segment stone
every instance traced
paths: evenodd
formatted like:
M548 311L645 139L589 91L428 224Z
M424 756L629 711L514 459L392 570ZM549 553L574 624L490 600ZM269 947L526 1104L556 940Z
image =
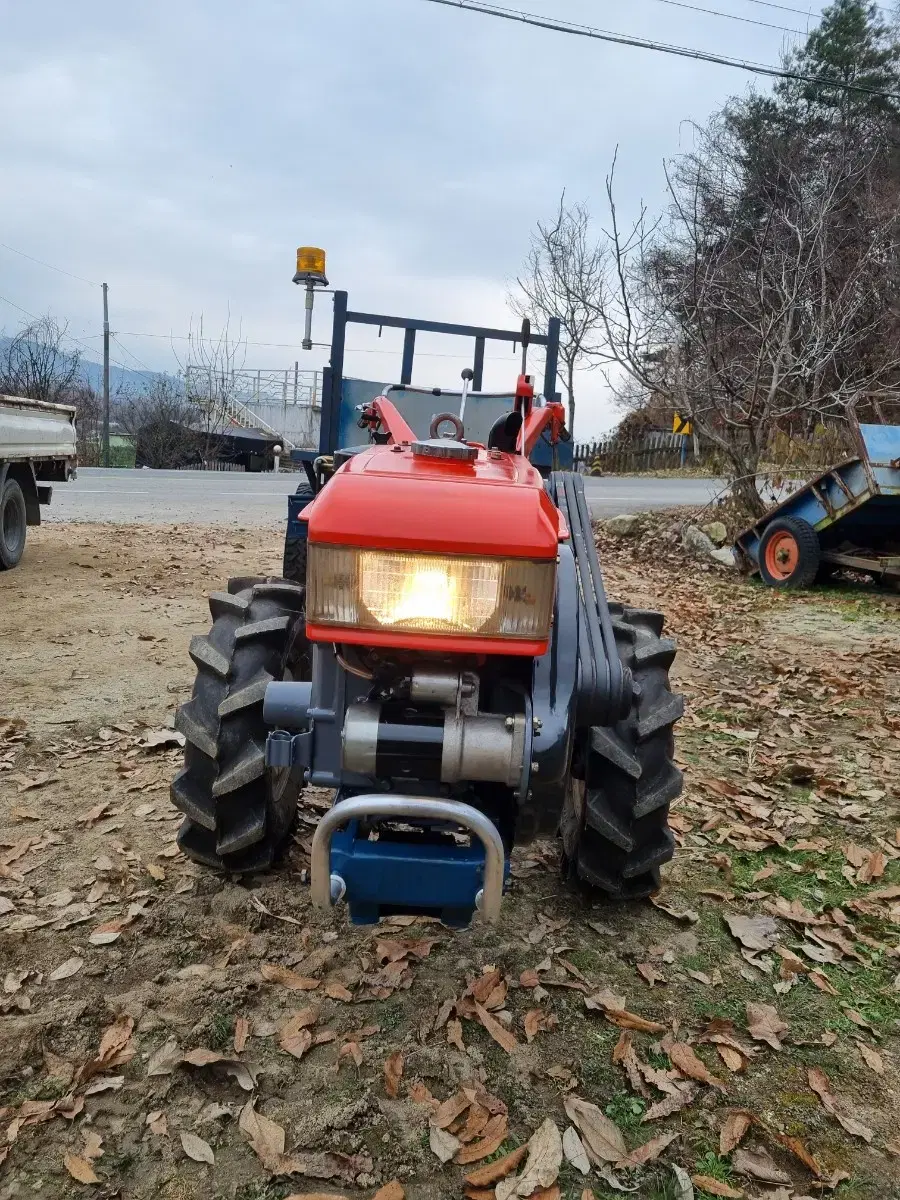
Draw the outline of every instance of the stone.
M711 557L716 548L709 536L696 526L690 525L684 531L682 535L682 543L687 551L695 555L705 557Z
M711 557L714 561L724 566L735 569L737 566L733 550L729 547L717 548L712 552Z
M604 524L604 528L614 536L633 536L638 533L640 525L640 516L633 514L620 514L607 520Z
M728 540L728 536L726 526L720 521L713 521L701 527L702 532L704 532L716 546L722 546Z

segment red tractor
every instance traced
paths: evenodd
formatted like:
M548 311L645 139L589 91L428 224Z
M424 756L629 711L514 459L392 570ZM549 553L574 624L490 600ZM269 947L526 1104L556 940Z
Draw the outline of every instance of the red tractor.
M524 362L530 335L348 312L346 294L337 292L331 366L326 373L321 452L305 463L309 479L292 498L284 578L238 578L210 598L213 627L190 644L197 673L192 698L178 710L175 726L186 736L185 766L172 784L172 801L185 815L178 844L194 860L233 874L269 868L290 837L303 787L329 788L335 801L314 832L311 861L312 900L323 907L345 898L354 922L371 922L390 912L433 914L459 926L478 908L489 921L499 914L512 845L559 834L565 873L620 901L645 897L659 888L659 868L674 852L667 812L683 783L673 760L673 727L684 707L668 686L676 645L664 637L662 615L607 601L581 477L568 471L543 472L529 460L538 449L556 461L568 437L554 389L559 322L531 341L546 347L545 399L536 396ZM422 329L476 337L475 370L466 371L457 411L440 413L420 428L442 392L410 387L415 331ZM343 377L344 331L351 321L406 328L402 383L353 406L361 387ZM514 394L489 397L479 389L487 339L522 343L523 368ZM368 437L365 444L335 449L349 412ZM473 437L487 400L493 424Z

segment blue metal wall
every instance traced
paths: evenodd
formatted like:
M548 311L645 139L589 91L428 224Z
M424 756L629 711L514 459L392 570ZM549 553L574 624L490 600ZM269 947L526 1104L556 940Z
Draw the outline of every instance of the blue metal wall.
M404 390L393 390L390 397L418 437L427 438L432 417L442 412L458 413L461 400L460 392L442 391L441 395ZM342 385L342 396L337 443L339 447L356 445L367 440L366 435L359 429L357 407L370 402L384 391L385 383L345 378ZM486 444L490 428L497 419L513 409L514 398L512 394L500 396L476 393L469 396L465 414L466 439ZM536 448L530 460L538 467L551 467L551 447L541 442ZM559 444L559 462L562 469L571 469L573 462L573 442Z

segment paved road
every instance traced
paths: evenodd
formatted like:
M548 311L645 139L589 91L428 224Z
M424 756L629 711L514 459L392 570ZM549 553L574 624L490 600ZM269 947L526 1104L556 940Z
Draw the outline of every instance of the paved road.
M296 486L299 478L294 474L269 475L222 472L131 470L81 468L74 483L54 485L52 506L43 510L44 520L126 523L169 523L266 525L286 518L285 498ZM703 505L724 486L721 481L689 478L610 477L586 479L586 493L593 514L598 517L682 505Z

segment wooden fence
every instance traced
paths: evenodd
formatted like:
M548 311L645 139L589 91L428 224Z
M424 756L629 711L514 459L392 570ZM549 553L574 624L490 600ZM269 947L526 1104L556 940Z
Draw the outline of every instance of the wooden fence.
M659 431L651 431L629 439L611 437L588 443L577 444L574 453L576 469L589 473L593 471L605 473L637 473L658 470L675 469L681 466L683 452L687 455L686 462L693 463L693 439L687 439L687 445L683 447L684 438L680 435Z

